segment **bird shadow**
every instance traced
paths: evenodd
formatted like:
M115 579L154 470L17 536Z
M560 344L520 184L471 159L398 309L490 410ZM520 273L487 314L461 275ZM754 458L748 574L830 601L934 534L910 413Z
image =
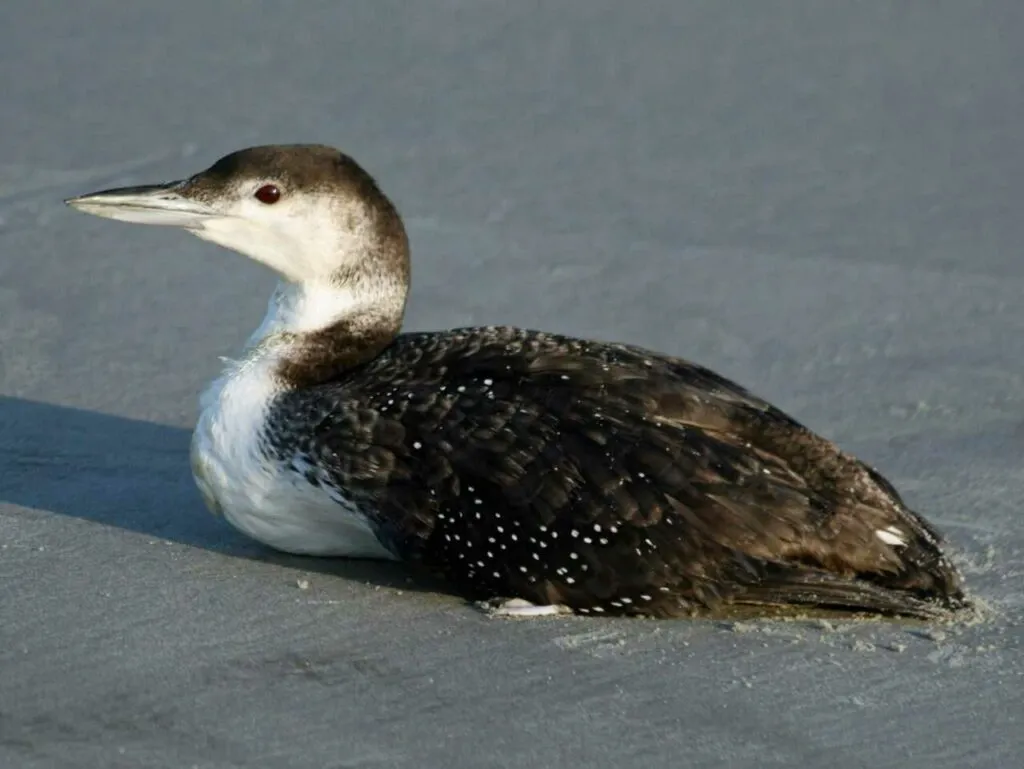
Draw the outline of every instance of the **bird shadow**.
M208 513L192 481L188 458L191 431L183 428L13 397L0 395L0 503L55 513L232 557L270 563L384 587L423 592L445 592L440 584L398 563L357 559L308 557L280 553L247 538L234 530L223 520Z

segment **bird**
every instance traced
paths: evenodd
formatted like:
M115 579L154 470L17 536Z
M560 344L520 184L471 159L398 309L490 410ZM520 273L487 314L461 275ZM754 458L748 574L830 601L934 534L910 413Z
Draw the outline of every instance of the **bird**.
M346 153L322 144L260 145L232 152L197 174L171 182L98 191L64 201L81 212L126 222L177 227L262 264L278 276L265 316L238 356L202 394L190 452L191 471L207 507L245 535L277 551L310 556L400 561L442 579L445 589L499 617L533 617L563 614L665 618L719 616L729 612L826 611L925 620L947 619L971 604L937 529L909 507L882 474L737 383L698 364L639 346L508 326L479 326L422 332L402 331L411 277L410 243L401 215L371 174Z

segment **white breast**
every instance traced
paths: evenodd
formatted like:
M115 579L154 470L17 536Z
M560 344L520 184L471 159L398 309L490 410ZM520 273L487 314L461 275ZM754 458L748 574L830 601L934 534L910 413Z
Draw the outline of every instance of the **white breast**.
M289 458L280 462L260 448L260 439L270 406L283 389L273 374L282 351L262 344L250 350L245 360L230 363L221 377L204 392L201 401L201 414L192 440L191 461L194 477L207 506L216 514L221 514L237 529L256 540L281 551L300 554L394 559L394 555L381 544L365 516L339 492L312 485L303 477L308 465L295 472Z

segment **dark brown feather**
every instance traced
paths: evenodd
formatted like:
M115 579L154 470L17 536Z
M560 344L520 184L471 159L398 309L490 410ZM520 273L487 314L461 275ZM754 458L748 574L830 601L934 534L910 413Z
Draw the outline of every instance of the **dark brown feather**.
M326 382L283 395L276 413L289 424L268 425L300 442L276 445L281 457L299 452L330 471L331 481L371 512L383 538L397 554L437 571L469 598L518 597L537 603L562 603L579 611L670 616L714 609L725 603L805 603L924 616L963 601L958 573L941 552L939 539L876 472L737 385L692 363L625 345L597 343L508 327L400 336L378 356ZM906 533L906 547L885 544L874 532L890 526Z

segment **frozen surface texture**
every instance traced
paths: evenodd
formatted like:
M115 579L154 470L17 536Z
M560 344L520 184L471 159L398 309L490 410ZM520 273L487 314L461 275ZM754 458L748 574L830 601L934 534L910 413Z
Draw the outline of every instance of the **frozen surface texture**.
M170 767L643 767L1009 768L1024 754L1022 522L1024 487L1024 3L1002 2L489 2L484 0L128 3L2 0L0 21L0 765L14 769ZM642 343L696 359L746 384L881 468L946 533L963 558L971 588L993 609L987 623L955 631L896 624L496 620L407 579L397 567L280 558L244 540L205 512L188 476L187 446L198 391L259 321L273 278L258 267L178 232L113 224L65 210L61 198L103 186L173 179L245 144L316 140L345 148L375 174L409 220L416 271L409 328L504 322Z

